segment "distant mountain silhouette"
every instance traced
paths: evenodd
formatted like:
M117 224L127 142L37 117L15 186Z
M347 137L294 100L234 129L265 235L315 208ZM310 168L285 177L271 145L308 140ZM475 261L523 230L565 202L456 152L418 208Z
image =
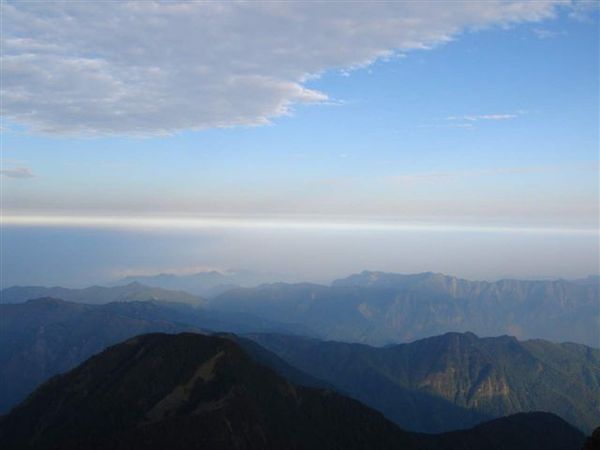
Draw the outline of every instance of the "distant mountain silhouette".
M158 287L175 290L183 290L198 295L209 298L213 297L234 288L245 287L252 287L275 281L288 281L290 277L279 274L263 273L246 270L233 270L219 271L214 270L184 275L179 275L167 273L163 273L155 275L143 275L129 276L120 280L117 284L127 284L133 282L139 282L149 286Z
M333 282L331 287L307 283L294 284L278 283L247 289L230 290L215 298L211 303L212 308L228 311L241 311L278 321L299 323L319 334L322 338L379 345L411 341L452 331L462 332L471 331L483 336L512 335L522 338L541 338L561 342L570 341L598 347L600 343L598 327L600 320L599 284L590 280L566 281L536 281L504 280L496 282L469 281L434 273L410 275L390 274L379 272L364 272Z
M132 282L122 286L111 287L93 286L81 289L74 289L59 287L23 286L15 286L4 289L0 292L0 303L22 303L28 300L45 297L60 299L71 302L91 304L104 304L119 301L147 301L151 300L184 303L197 306L206 305L206 300L200 297L187 292L170 290L147 286L137 282Z
M16 304L0 304L0 413L4 412L21 400L43 381L56 374L70 369L92 355L109 346L136 335L151 332L179 332L188 330L219 331L242 333L267 331L293 333L294 328L246 315L212 312L180 304L168 302L117 302L101 305L89 305L48 298L43 298Z
M309 375L329 383L341 391L384 413L387 417L406 429L428 432L439 432L472 426L485 420L519 412L536 410L553 412L588 433L600 422L600 350L577 344L557 344L541 340L519 341L512 337L480 338L473 334L449 333L411 343L378 348L364 345L321 341L299 337L279 335L255 335L249 336L262 346Z
M0 419L0 447L13 449L78 450L194 449L205 448L213 450L248 449L348 449L391 449L422 450L445 449L578 450L584 442L584 435L554 415L541 413L526 414L502 419L457 433L437 435L420 435L403 431L376 412L355 401L326 390L319 390L295 385L253 360L232 339L185 333L177 335L153 334L136 337L106 350L67 374L53 378L8 415Z

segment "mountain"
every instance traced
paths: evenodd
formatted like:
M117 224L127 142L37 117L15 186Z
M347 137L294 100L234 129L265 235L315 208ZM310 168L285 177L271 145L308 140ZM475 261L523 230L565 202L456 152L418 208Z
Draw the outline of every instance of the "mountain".
M593 432L586 440L584 446L581 450L599 450L600 448L600 426L593 431Z
M294 328L244 315L212 312L181 304L154 302L118 302L101 305L89 305L48 298L43 298L16 304L0 304L0 413L4 412L21 400L43 381L56 374L70 369L94 354L109 346L136 335L151 332L178 332L188 330L226 331L239 333L262 332L267 331L293 333Z
M366 448L367 443L373 443L372 448L413 448L410 435L398 429L380 415L356 402L333 393L295 386L252 360L239 346L229 339L189 334L175 335L148 335L137 337L107 350L66 375L54 379L40 388L25 402L0 421L0 445L6 448L81 449L94 448L127 449L206 448L215 449Z
M21 303L31 299L47 297L60 299L71 302L93 304L102 304L120 301L147 301L151 300L175 302L201 306L206 304L206 299L181 291L168 290L157 287L152 287L136 282L132 282L122 286L111 287L93 286L81 289L74 289L59 287L25 286L16 286L4 289L0 293L0 303Z
M252 287L275 281L285 281L290 277L279 274L262 273L245 270L238 270L216 271L214 270L185 275L178 275L166 273L155 275L145 275L129 276L120 280L117 284L128 284L134 282L138 282L148 286L152 286L167 289L182 290L208 298L212 298L231 289L242 287Z
M14 449L145 450L176 448L181 450L207 448L216 450L243 449L402 449L409 450L458 449L525 450L579 450L585 437L556 416L540 413L528 414L503 419L452 435L420 435L403 431L376 412L355 401L332 392L294 385L252 359L232 340L221 337L184 333L176 335L154 334L139 336L105 350L69 373L54 378L42 386L8 415L0 419L0 447Z
M534 412L530 413L521 413L493 420L477 426L471 429L455 431L431 436L423 436L420 442L424 450L509 450L526 449L535 450L580 448L583 442L581 434L558 417L547 413Z
M313 339L280 335L252 335L248 337L279 356L291 365L316 378L329 383L341 391L379 411L405 429L426 432L439 432L469 427L488 419L526 411L546 411L554 413L588 433L600 423L600 350L577 344L557 344L541 340L519 341L513 337L479 338L473 334L449 333L411 343L378 348L365 345L320 341Z
M558 342L571 341L599 347L600 308L599 285L592 282L503 280L496 282L469 281L432 273L412 275L389 274L378 272L364 272L335 282L330 286L305 283L295 284L278 283L251 288L230 290L211 300L211 308L228 311L241 311L278 321L300 323L326 339L381 345L411 341L452 331L461 332L471 331L483 336L512 335L522 338L540 338Z
M150 303L110 304L102 306L79 304L48 298L44 298L20 304L0 304L0 412L4 412L21 400L43 381L56 374L70 369L94 354L113 344L136 335L153 331L176 332L194 328L160 318L167 315L159 311L160 306Z

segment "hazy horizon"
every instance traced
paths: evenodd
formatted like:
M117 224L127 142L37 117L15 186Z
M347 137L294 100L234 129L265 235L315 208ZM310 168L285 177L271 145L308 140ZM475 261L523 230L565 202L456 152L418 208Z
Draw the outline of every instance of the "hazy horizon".
M580 278L600 272L598 129L598 7L591 2L448 2L443 9L434 2L241 2L26 2L2 1L2 122L1 127L2 285L27 284L78 286L110 282L127 273L185 272L197 267L236 268L289 274L296 279L323 282L365 269L407 273L435 271L471 279L528 278Z
M598 274L597 236L584 234L577 236L566 234L453 231L325 230L246 229L170 230L128 230L88 228L40 228L4 227L2 251L3 267L1 287L16 285L61 285L67 287L84 287L95 284L110 284L128 275L183 274L206 270L240 269L281 274L287 280L327 283L334 279L365 270L405 273L438 272L467 279L492 281L504 278L529 279L577 279Z

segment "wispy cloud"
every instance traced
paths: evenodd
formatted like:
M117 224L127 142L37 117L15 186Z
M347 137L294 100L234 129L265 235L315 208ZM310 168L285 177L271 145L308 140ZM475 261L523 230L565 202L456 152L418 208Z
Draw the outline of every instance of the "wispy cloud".
M5 177L21 179L30 178L34 178L35 175L30 168L24 167L5 169L0 170L0 175Z
M182 1L154 2L124 1L115 2L2 2L3 30L3 113L7 120L41 133L87 135L165 135L183 130L268 124L272 118L290 114L293 105L331 103L327 94L307 87L307 80L328 70L350 70L414 50L426 50L448 42L464 30L541 21L554 17L563 0L523 1L447 2L442 9L436 2L192 2Z
M532 31L537 38L542 39L550 39L555 37L567 35L565 31L554 31L546 29L538 28L534 28Z
M464 129L470 129L474 128L474 124L471 122L449 122L445 123L425 124L417 126L420 128L442 128L449 129L447 128Z
M515 113L504 113L486 114L472 115L450 116L446 117L445 120L452 121L464 121L468 122L491 121L501 121L515 119L522 115L522 112L517 112Z
M568 15L573 19L586 22L591 20L594 14L597 14L600 10L600 3L596 0L575 0L571 6L571 11Z

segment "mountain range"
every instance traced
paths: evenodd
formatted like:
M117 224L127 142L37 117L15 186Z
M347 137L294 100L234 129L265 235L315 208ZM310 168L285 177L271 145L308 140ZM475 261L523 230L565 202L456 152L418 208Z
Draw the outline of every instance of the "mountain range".
M300 329L305 333L324 339L380 345L407 342L452 331L473 332L481 336L513 335L521 339L540 338L558 342L570 341L600 348L600 284L597 277L568 281L564 280L544 281L504 280L494 282L470 281L433 273L407 275L366 271L335 281L329 286L307 283L276 283L244 288L219 284L225 291L208 299L183 291L145 285L136 280L121 286L76 289L14 286L0 291L0 303L18 303L37 298L48 297L89 304L102 304L117 301L150 300L191 304L210 311L250 315ZM208 280L215 284L227 276L217 272L207 272L188 276L160 275L143 280L180 288L181 280ZM175 280L170 285L166 280Z
M292 322L300 324L324 339L382 345L411 341L452 331L461 332L470 331L482 336L512 335L522 339L540 338L558 342L570 341L598 347L600 343L599 285L596 278L572 281L559 280L544 281L503 280L495 282L470 281L433 273L406 275L367 271L334 281L331 286L303 283L294 284L278 283L249 288L229 290L210 301L210 308L226 311L245 312L284 323Z
M27 400L0 419L0 446L11 449L78 450L160 449L175 448L182 450L204 448L218 450L241 449L340 449L473 450L477 449L510 450L578 450L585 443L583 434L556 416L545 413L520 414L483 424L473 429L438 435L422 435L402 430L368 407L334 392L295 385L254 360L233 340L221 337L184 333L175 335L151 334L136 337L109 348L68 373L54 378L37 389Z
M68 370L109 346L139 334L154 332L176 333L183 331L238 333L233 339L258 361L298 384L335 389L374 408L405 429L426 432L440 432L473 426L489 419L519 412L538 410L553 412L588 433L600 421L598 410L600 395L600 350L574 344L557 344L540 340L522 342L510 337L480 338L472 334L451 333L406 344L381 347L318 340L301 336L279 324L260 320L253 317L207 311L180 304L153 302L119 302L102 305L85 305L53 299L38 299L19 304L0 304L0 412L5 412L22 400L37 386L51 377Z
M159 301L183 303L198 306L203 306L207 303L205 299L187 292L170 290L144 285L138 282L131 282L125 285L112 287L96 286L80 289L57 287L27 286L14 286L2 290L0 294L0 303L22 303L28 300L40 298L54 298L76 303L97 304L103 304L120 301L144 301L155 300Z
M123 278L116 283L118 285L124 285L136 282L149 286L172 290L182 290L205 297L210 298L234 288L243 287L252 287L267 283L271 283L275 281L290 281L291 277L283 274L265 273L246 270L233 270L220 271L213 270L190 274L180 275L169 273L163 273L155 275L134 275Z
M448 333L410 343L383 347L336 342L327 342L295 336L264 334L248 336L293 366L314 377L329 383L337 389L379 411L405 429L427 432L440 432L469 427L489 419L527 411L547 411L556 414L588 433L600 423L600 350L577 344L557 344L541 340L519 341L513 337L479 338L471 333Z
M242 314L232 314L207 311L182 304L152 301L116 302L100 305L81 304L50 298L43 298L15 304L0 304L0 414L19 402L37 386L52 376L70 369L87 358L111 345L136 335L151 332L179 332L189 330L223 331L240 333L261 332L279 332L292 333L300 331L282 325Z
M307 283L277 283L245 288L232 287L209 299L183 291L143 285L136 281L120 286L78 289L34 287L13 287L0 291L0 415L7 412L51 377L65 373L108 347L143 333L207 333L234 343L255 362L298 386L337 392L376 410L401 429L422 433L446 433L460 429L477 430L513 414L545 410L589 434L600 422L600 352L597 348L600 328L598 279L542 281L503 280L496 282L469 281L432 273L406 275L367 271L334 281L330 286ZM423 448L428 437L418 441Z

